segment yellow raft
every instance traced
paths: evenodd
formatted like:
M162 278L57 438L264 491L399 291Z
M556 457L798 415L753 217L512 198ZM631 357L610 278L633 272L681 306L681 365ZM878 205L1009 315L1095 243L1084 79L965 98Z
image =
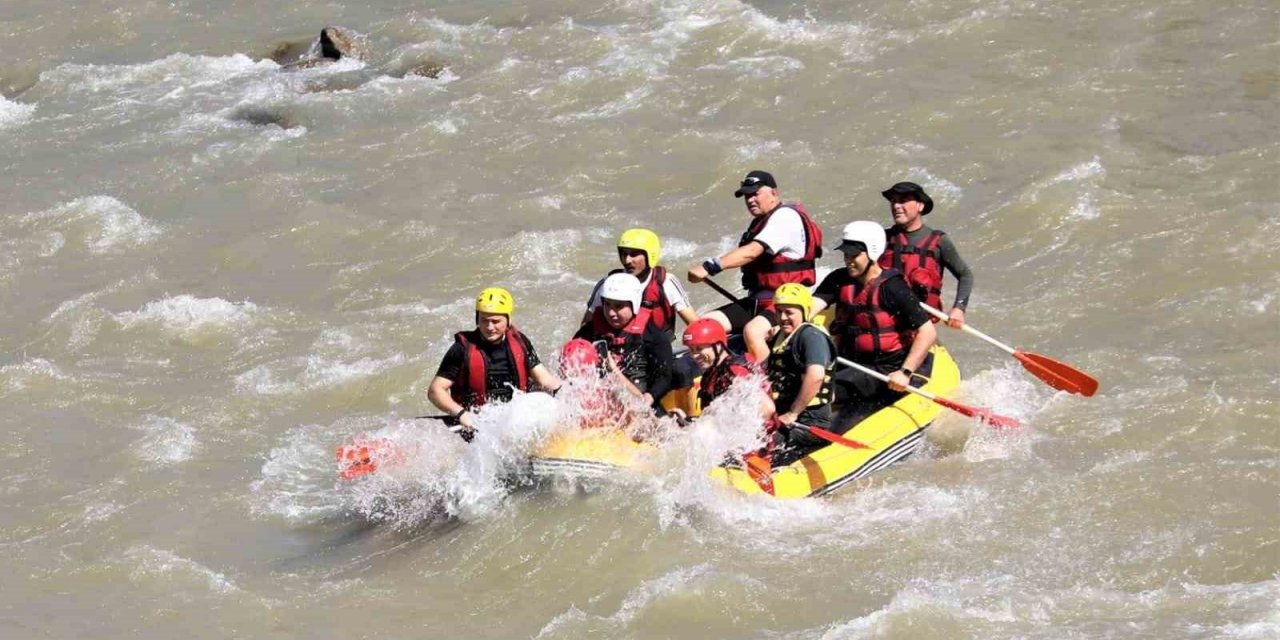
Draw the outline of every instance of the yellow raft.
M932 402L914 394L908 394L893 404L873 414L843 434L846 438L868 445L870 449L856 449L833 443L789 465L772 469L772 494L783 499L824 495L907 457L923 442L923 431L938 415L942 408ZM622 469L639 470L656 450L653 445L633 442L629 435L619 430L565 433L554 437L532 457L532 471L538 475L571 475L604 476ZM932 375L922 389L944 397L953 395L960 382L959 368L944 346L934 345ZM766 492L743 468L719 467L711 471L711 478L746 494L758 494ZM671 403L687 404L687 398L665 400ZM696 415L697 407L691 407L691 415Z

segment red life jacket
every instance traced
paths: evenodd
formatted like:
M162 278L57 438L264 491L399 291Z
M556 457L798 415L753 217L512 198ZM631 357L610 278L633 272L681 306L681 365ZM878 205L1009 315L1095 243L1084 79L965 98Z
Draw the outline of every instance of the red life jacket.
M660 330L669 333L674 333L676 312L672 303L666 297L664 286L668 274L665 267L652 267L650 277L642 295L641 306L650 311L650 322ZM620 273L625 273L625 269L614 269L609 275Z
M609 325L605 317L603 306L597 307L593 313L591 323L591 331L595 339L605 341L610 354L625 376L643 390L648 382L648 375L643 358L637 357L643 348L643 337L646 327L651 321L651 310L643 306L626 326L618 330Z
M470 338L467 332L460 332L455 335L456 340L463 345L465 352L460 379L451 386L450 393L454 401L469 407L483 405L488 399L488 381L487 365L484 353ZM527 370L526 353L523 335L513 326L509 326L504 342L511 364L515 371L515 387L523 391L529 391L529 371Z
M879 259L877 264L886 269L895 269L903 274L909 286L921 301L937 309L941 309L941 295L943 280L943 270L941 260L940 243L945 233L935 229L914 245L910 244L905 232L894 226L886 230L887 241L885 251Z
M894 317L880 306L880 289L885 282L892 278L902 276L897 270L886 269L870 283L859 291L855 291L855 283L840 286L834 327L838 330L841 351L853 355L852 359L864 362L875 361L882 356L902 352L912 341L911 331L901 331L896 325Z
M750 375L758 369L755 363L749 356L731 353L730 357L704 371L701 378L698 394L702 409L706 409L714 399L725 393L736 379Z
M810 286L816 283L815 261L822 256L823 235L821 229L810 217L801 203L782 204L772 212L754 219L748 229L741 238L739 246L744 246L752 241L764 228L768 220L784 206L795 210L799 215L803 224L805 237L805 251L799 259L785 258L779 253L771 256L765 253L742 267L742 283L745 289L752 293L763 291L771 293L782 284L795 283Z

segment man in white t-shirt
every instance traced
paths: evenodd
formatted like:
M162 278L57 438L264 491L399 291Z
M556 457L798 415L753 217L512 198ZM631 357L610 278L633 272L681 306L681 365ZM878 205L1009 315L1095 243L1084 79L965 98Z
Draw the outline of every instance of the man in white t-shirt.
M622 272L628 273L636 277L644 287L641 306L650 310L650 323L673 339L675 331L675 317L681 318L688 325L699 318L689 301L688 296L678 278L670 277L664 267L657 266L661 251L660 241L656 233L647 229L636 228L624 231L617 244L618 255L622 268L612 271L609 275ZM605 279L600 279L592 293L581 324L586 324L602 303L601 288Z
M772 302L773 293L781 284L794 283L810 286L816 283L815 260L821 256L822 231L800 204L782 204L776 180L769 172L754 170L747 174L734 195L743 198L752 220L738 247L721 256L709 259L688 269L688 279L693 283L701 282L727 269L742 268L742 286L749 292L747 297L719 308L705 315L721 323L727 331L742 333L749 352L759 362L764 362L768 354L767 337L771 327L778 325Z

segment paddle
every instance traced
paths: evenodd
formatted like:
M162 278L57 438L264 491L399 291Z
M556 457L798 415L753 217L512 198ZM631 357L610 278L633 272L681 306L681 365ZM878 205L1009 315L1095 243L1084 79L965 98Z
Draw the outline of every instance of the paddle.
M849 439L828 430L819 427L808 425L794 425L801 427L808 432L819 438L854 449L871 449L870 446L854 440Z
M1017 420L993 413L990 409L965 405L917 388L909 386L905 390L930 400L939 405L970 417L976 418L987 423L996 428L1016 428L1021 425ZM841 357L835 359L841 364L853 368L884 382L889 382L888 377L878 372Z
M712 279L709 277L703 280L703 282L722 295L731 301L737 302L740 300L735 295L724 288Z
M385 462L399 458L400 448L390 439L364 439L363 435L357 437L352 444L340 446L337 450L337 459L339 463L339 477L344 480L351 480L377 471L379 462ZM458 433L466 429L460 424L454 424L446 427L450 432ZM419 416L414 419L433 419L448 420L453 418L447 415L438 416Z
M960 329L965 332L980 338L1012 355L1027 371L1053 388L1088 397L1094 396L1099 384L1097 380L1081 371L1070 366L1039 354L1020 351L1006 345L972 327L966 323ZM945 323L949 317L941 311L922 302L921 307Z

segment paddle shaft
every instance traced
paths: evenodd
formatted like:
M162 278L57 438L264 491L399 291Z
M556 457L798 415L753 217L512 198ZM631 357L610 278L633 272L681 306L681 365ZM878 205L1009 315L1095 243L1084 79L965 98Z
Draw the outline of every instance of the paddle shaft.
M728 299L733 302L737 302L740 300L735 295L720 285L715 281L709 277L703 280L703 282Z
M966 323L961 326L961 330L977 337L1003 350L1012 355L1017 353L1017 350L999 341L972 327ZM921 301L920 306L930 314L937 318L944 323L948 321L949 316L941 311Z

